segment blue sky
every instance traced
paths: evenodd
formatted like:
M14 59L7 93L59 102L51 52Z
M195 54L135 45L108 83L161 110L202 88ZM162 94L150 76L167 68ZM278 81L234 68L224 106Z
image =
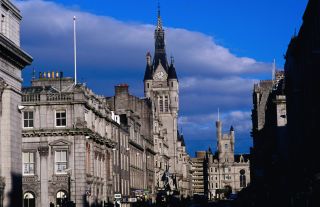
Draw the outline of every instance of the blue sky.
M179 128L183 130L189 152L193 157L195 150L203 150L209 147L215 149L216 141L214 123L217 118L217 108L220 108L221 116L225 132L234 124L236 136L236 153L248 153L252 143L250 135L251 125L250 117L252 105L251 95L253 86L260 79L269 79L271 75L272 61L276 57L278 68L282 68L284 63L283 55L295 30L299 29L307 0L261 0L257 1L249 0L236 1L232 0L219 1L215 0L161 0L161 13L166 32L167 53L174 56L180 83L180 109ZM145 55L147 51L153 52L153 35L154 25L156 21L157 1L145 0L132 1L128 0L81 0L77 1L65 0L47 1L32 0L28 1L14 1L22 11L23 19L21 30L21 47L34 57L34 64L23 71L25 85L29 84L33 67L37 72L57 70L64 71L67 76L73 76L72 16L77 15L78 49L78 81L85 82L97 93L109 96L113 96L113 85L120 83L129 83L132 95L143 96L143 86L142 82L145 65Z

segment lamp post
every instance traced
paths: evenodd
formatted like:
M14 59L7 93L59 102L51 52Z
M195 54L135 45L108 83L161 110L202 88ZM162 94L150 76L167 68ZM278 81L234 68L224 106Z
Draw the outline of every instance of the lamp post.
M71 201L71 177L72 169L70 168L66 169L65 172L67 172L68 178L68 193L67 202L70 203Z

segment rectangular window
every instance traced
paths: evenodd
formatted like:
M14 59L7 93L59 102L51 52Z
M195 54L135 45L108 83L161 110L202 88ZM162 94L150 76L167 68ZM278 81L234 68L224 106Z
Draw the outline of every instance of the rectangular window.
M65 127L66 125L66 111L64 110L62 111L56 111L56 126L59 127Z
M34 175L35 168L33 167L35 167L35 163L34 154L33 152L23 152L23 175Z
M23 114L23 127L26 128L33 128L34 126L34 120L33 111L24 111Z
M163 98L161 95L159 98L159 104L160 112L163 112Z
M59 174L60 173L65 173L65 171L67 168L67 151L65 150L59 150L55 151L55 172Z
M165 112L168 112L169 110L169 105L168 96L165 96L165 105L164 103L165 108Z

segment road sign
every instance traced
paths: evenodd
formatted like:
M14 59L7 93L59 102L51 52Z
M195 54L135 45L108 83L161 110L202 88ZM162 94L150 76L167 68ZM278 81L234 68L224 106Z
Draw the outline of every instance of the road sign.
M128 198L128 202L132 203L137 202L137 198Z
M114 194L114 198L119 199L122 197L121 194Z

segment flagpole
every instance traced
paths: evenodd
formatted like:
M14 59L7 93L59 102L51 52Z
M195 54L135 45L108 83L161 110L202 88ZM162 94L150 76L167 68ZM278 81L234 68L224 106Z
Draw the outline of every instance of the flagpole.
M74 82L76 86L77 83L77 55L76 51L77 53L76 42L76 16L73 17L74 29L73 27L74 31Z

